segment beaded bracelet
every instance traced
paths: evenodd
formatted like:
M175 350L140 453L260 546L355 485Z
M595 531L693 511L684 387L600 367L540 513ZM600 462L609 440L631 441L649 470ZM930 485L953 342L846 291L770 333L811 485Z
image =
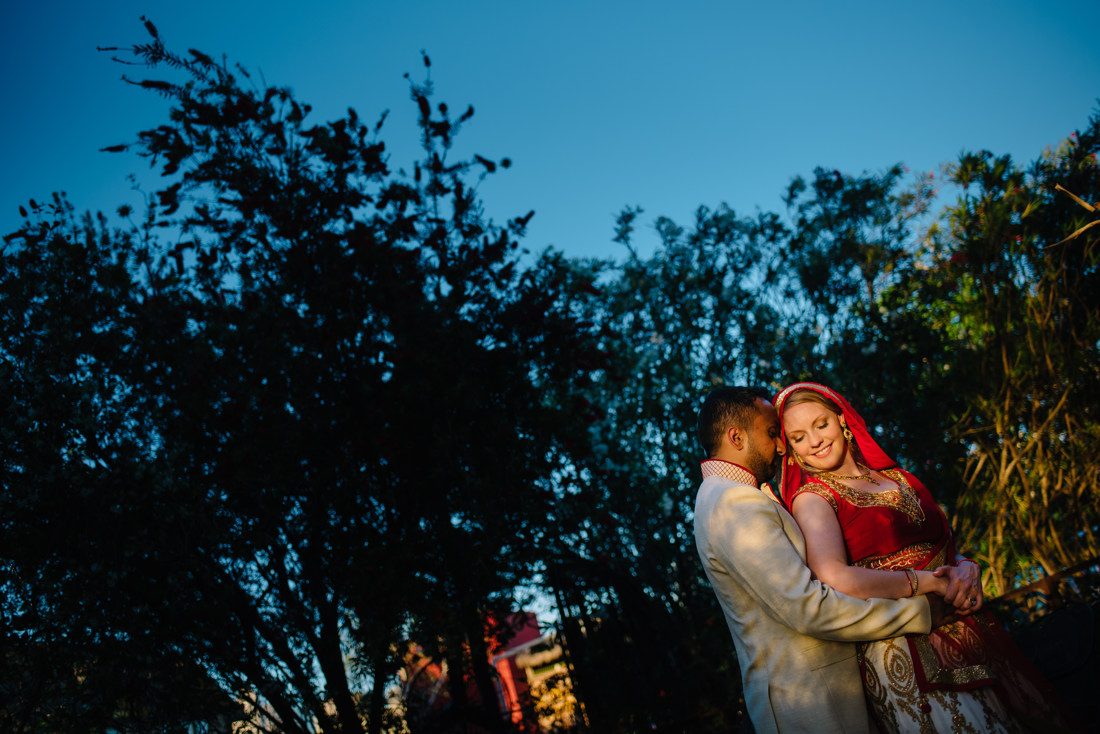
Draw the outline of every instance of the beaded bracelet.
M958 566L965 562L969 562L974 564L980 568L980 564L976 561L972 559L967 558L963 557L957 561L956 566Z
M910 597L915 596L918 586L918 579L915 570L911 568L902 569L910 586Z

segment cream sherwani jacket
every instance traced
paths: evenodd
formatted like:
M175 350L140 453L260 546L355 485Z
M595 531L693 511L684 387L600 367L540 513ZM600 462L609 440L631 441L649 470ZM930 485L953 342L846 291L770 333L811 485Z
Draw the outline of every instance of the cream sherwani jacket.
M696 546L707 576L717 596L733 639L742 675L747 709L757 732L870 732L873 726L866 705L853 642L887 638L907 633L927 633L930 628L930 609L924 597L896 600L860 600L843 594L813 579L805 561L805 540L794 519L770 494L729 476L752 476L736 465L721 461L717 471L727 476L706 476L708 463L713 473L715 459L704 463L704 479L697 495L694 523Z

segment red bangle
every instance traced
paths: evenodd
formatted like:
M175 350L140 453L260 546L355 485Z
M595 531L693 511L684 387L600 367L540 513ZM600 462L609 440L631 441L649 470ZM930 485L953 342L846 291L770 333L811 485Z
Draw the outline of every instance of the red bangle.
M902 569L905 575L910 588L910 598L916 594L918 586L918 581L915 570L911 568L905 568L907 569Z

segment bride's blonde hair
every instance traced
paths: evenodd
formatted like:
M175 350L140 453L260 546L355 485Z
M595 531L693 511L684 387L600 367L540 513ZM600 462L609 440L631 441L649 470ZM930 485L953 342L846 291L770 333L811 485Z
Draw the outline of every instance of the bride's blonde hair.
M785 413L789 407L800 404L807 403L815 403L820 404L839 416L843 414L842 410L834 401L818 392L813 390L803 388L793 391L785 400L783 404L783 412Z

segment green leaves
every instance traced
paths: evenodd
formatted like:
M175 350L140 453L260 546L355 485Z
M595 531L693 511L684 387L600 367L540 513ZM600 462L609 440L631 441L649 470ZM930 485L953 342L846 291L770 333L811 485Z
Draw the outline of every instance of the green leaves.
M930 257L919 271L904 274L889 302L890 311L941 342L933 352L951 408L943 425L947 439L967 448L957 461L960 493L953 507L962 545L974 548L989 565L987 584L1004 592L1040 568L1050 573L1098 552L1094 535L1096 483L1078 470L1091 461L1080 454L1079 436L1095 430L1096 408L1088 381L1096 378L1100 332L1096 332L1096 250L1091 228L1079 224L1080 204L1057 192L1068 185L1091 197L1100 181L1094 156L1098 120L1093 119L1084 137L1092 147L1070 142L1025 170L988 152L963 155L949 173L962 192L944 213L945 226L930 237Z

